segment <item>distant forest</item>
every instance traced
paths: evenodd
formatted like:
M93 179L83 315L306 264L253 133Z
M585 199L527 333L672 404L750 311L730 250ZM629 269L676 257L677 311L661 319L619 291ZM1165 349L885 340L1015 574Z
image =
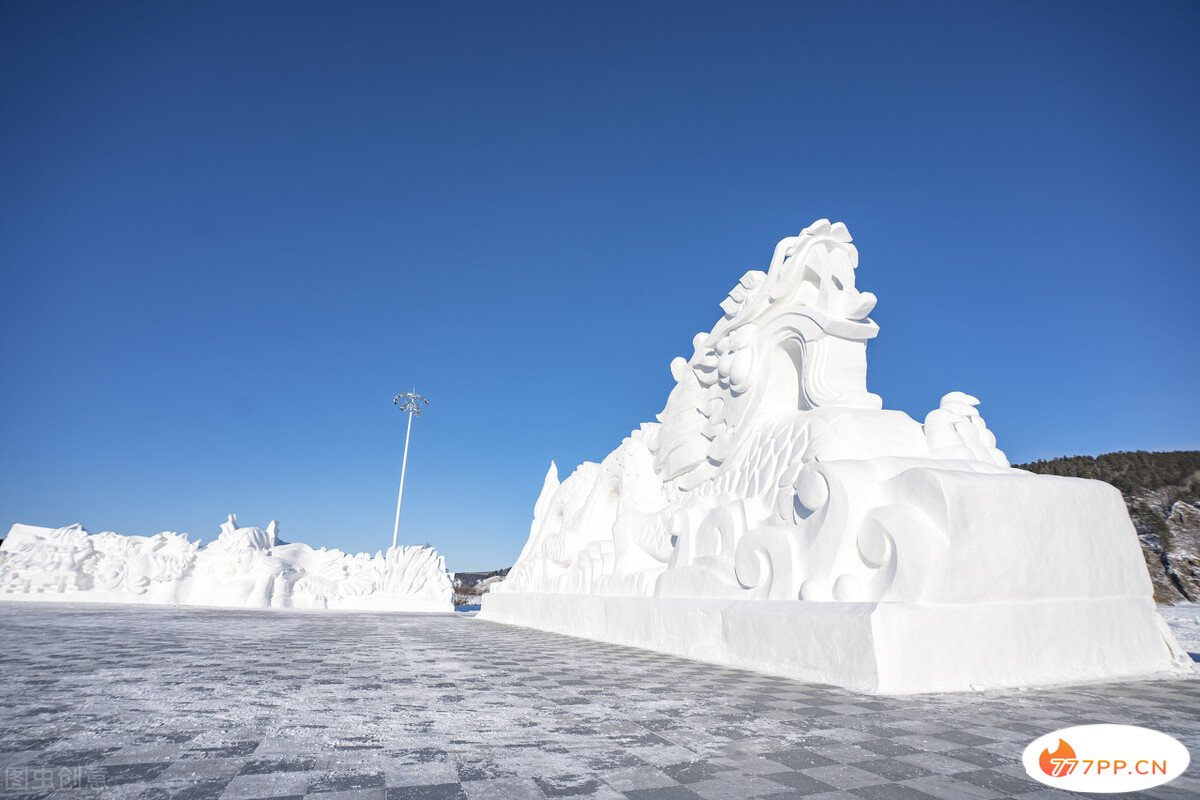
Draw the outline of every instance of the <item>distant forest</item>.
M1200 471L1200 451L1183 451L1161 452L1134 451L1110 453L1098 456L1070 456L1038 461L1013 466L1040 474L1097 479L1110 483L1126 495L1135 495L1147 491L1175 487L1181 494L1171 499L1191 503L1200 500L1200 489L1195 474Z

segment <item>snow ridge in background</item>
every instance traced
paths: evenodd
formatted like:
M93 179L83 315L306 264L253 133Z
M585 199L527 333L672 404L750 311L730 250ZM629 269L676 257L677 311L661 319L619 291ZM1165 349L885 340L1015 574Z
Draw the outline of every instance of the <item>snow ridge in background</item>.
M230 514L217 539L205 546L183 534L165 532L149 536L124 536L110 532L91 535L79 524L56 529L14 524L0 552L0 599L25 599L168 604L260 608L298 608L409 611L453 611L451 582L442 556L429 546L390 547L386 552L350 554L279 540L277 523L273 521L266 528L238 527L236 517Z

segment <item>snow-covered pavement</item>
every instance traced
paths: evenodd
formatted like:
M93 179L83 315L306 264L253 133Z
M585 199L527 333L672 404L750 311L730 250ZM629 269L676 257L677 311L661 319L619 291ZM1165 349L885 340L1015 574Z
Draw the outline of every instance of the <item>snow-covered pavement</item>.
M1020 752L1031 739L1066 725L1105 721L1145 725L1166 731L1200 753L1200 680L1145 681L1044 690L895 698L875 697L453 615L283 612L0 602L0 663L6 696L0 707L0 798L227 798L307 797L316 800L608 798L614 800L929 798L1062 797L1025 777ZM1184 777L1145 796L1168 798L1200 795L1195 766ZM1198 618L1194 608L1164 610L1194 650Z

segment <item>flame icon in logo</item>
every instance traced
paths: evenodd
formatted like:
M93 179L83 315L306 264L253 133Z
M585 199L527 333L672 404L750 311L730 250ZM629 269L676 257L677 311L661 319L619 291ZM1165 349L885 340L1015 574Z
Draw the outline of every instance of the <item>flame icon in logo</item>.
M1052 777L1060 777L1068 773L1072 764L1070 763L1076 759L1076 754L1073 748L1060 737L1057 749L1053 753L1046 749L1042 753L1039 759L1039 764L1043 772Z

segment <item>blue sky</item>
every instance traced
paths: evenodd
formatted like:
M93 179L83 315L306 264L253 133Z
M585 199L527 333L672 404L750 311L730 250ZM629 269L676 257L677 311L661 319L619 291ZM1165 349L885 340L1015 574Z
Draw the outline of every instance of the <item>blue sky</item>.
M868 385L887 405L921 417L950 389L970 391L1013 461L1068 454L1200 447L1196 346L1200 341L1200 6L1194 3L814 4L16 3L0 9L0 521L148 534L167 528L211 538L228 511L252 525L279 518L284 538L352 550L375 549L389 542L404 427L390 397L414 386L433 402L414 430L401 539L436 544L456 570L510 565L526 536L533 502L551 458L564 470L602 456L661 408L671 384L668 363L719 317L718 303L746 269L766 266L775 242L822 216L847 222L862 254L858 285L879 295Z

